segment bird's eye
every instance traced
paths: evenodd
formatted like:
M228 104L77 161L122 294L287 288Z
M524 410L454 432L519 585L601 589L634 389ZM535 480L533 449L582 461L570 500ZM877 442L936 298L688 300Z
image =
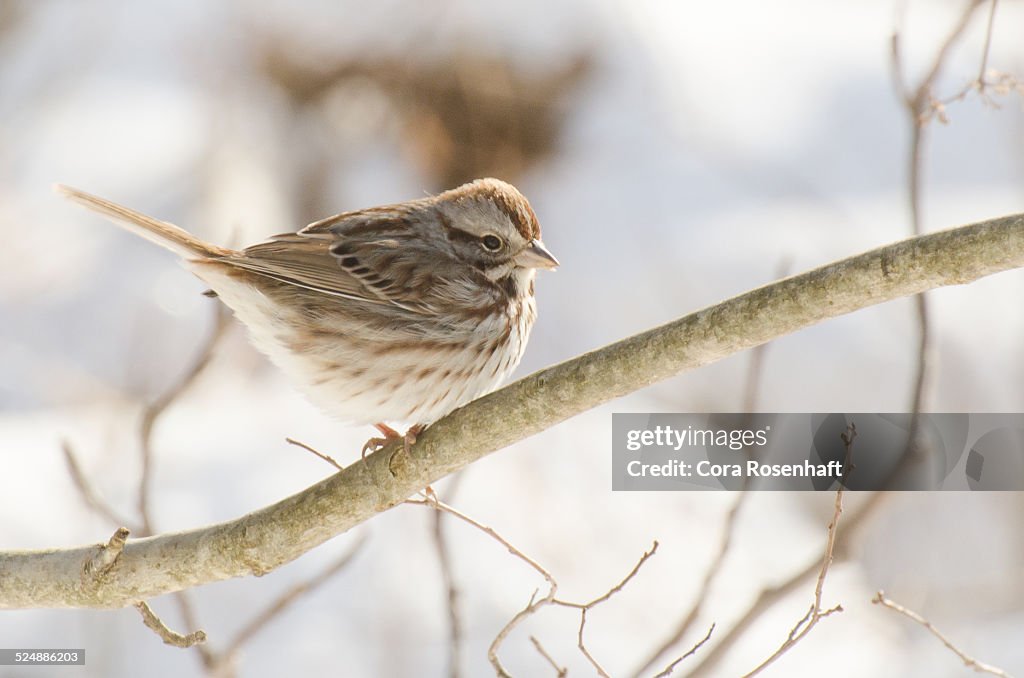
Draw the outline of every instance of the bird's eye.
M491 252L495 252L501 249L503 242L498 236L492 234L488 234L482 237L481 242L485 249Z

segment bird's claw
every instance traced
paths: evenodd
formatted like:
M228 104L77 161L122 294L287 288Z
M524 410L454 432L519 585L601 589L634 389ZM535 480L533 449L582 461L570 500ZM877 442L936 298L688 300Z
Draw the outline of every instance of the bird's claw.
M364 462L367 454L376 452L397 439L403 439L403 447L392 454L388 462L388 466L393 475L397 475L394 465L399 453L403 453L407 458L411 456L411 447L416 443L418 435L427 427L420 424L411 426L403 436L394 429L382 423L374 425L385 437L374 437L367 440L362 449L362 458Z

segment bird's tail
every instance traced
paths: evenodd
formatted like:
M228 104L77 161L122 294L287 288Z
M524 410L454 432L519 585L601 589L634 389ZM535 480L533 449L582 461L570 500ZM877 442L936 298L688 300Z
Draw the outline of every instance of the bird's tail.
M57 184L54 188L60 194L88 208L105 216L126 229L174 252L185 259L203 259L230 255L233 251L205 242L177 226L151 217L104 199L65 185Z

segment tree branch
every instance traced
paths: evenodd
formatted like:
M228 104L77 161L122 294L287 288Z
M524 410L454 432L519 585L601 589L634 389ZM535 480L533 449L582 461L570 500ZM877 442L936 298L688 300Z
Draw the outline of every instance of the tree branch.
M940 286L967 283L987 275L1024 266L1024 215L1015 215L902 241L768 285L534 374L449 414L421 434L412 454L393 470L388 465L399 444L392 444L295 495L231 521L190 530L129 541L113 566L88 587L81 586L82 564L95 554L95 545L68 549L0 553L0 608L51 607L121 607L162 594L233 577L264 574L371 517L397 505L417 490L489 454L593 407L659 381L836 316Z

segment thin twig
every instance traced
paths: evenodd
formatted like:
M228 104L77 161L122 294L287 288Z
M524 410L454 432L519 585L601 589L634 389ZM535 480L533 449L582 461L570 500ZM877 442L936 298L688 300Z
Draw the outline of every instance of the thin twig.
M902 39L899 30L895 31L891 39L891 62L893 78L900 96L904 104L914 115L914 124L924 124L928 119L928 114L932 107L934 86L948 57L949 53L965 32L975 11L985 0L970 0L956 23L939 48L927 72L916 87L910 87L907 83L903 70L901 43ZM983 65L987 59L988 40L986 40L986 50L983 56Z
M658 542L654 541L650 550L644 552L638 561L627 575L617 584L600 596L586 603L577 603L559 600L554 600L553 603L561 606L578 609L587 610L610 599L613 595L620 592L636 575L645 562L652 557L656 553L659 546Z
M990 0L990 9L986 29L981 61L977 78L979 86L979 92L983 91L986 85L987 66L990 53L996 12L998 0Z
M820 571L820 560L814 559L801 569L779 584L762 589L754 601L720 640L703 657L700 663L692 669L688 676L716 675L715 670L718 664L733 646L753 625L765 612L800 588L804 580ZM876 491L858 513L844 522L845 530L837 535L835 550L837 555L842 553L846 546L846 542L858 527L866 523L869 518L882 504L887 495Z
M187 648L197 644L205 643L207 639L204 631L197 630L186 635L180 634L168 628L163 622L153 611L145 601L134 604L141 614L145 625L157 634L166 644L181 648Z
M510 678L510 675L501 663L498 654L498 650L513 629L525 619L533 614L542 607L551 604L557 585L553 583L547 594L541 599L536 598L540 590L535 590L527 604L523 609L516 613L496 635L488 649L487 657L499 678Z
M991 49L998 0L989 0L989 10L983 47L977 76L953 94L942 98L929 94L928 101L928 109L922 113L926 121L933 115L942 123L948 122L946 107L955 102L964 101L971 92L977 92L982 102L995 108L999 108L998 104L987 92L991 90L998 94L1007 94L1015 90L1024 96L1024 86L1011 74L989 71L988 65Z
M190 590L174 592L173 599L178 608L179 615L185 628L197 628L199 624ZM208 643L196 643L193 647L198 653L201 662L207 674L228 677L229 673L225 671L215 673L218 668L222 666L221 658Z
M648 657L642 666L633 673L637 677L645 674L670 650L684 638L698 618L709 596L713 581L722 571L722 565L731 547L739 512L748 495L745 491L740 491L726 516L722 530L722 536L717 553L706 569L700 586L697 599L669 637L662 642ZM745 475L743 480L745 484L747 480Z
M239 631L220 655L230 662L241 647L303 596L313 591L327 582L348 565L363 547L367 540L365 536L361 536L350 548L316 575L289 588L261 612L254 617Z
M126 520L101 498L86 476L80 465L69 441L61 440L61 446L70 475L82 498L89 507L113 525L134 525L133 521ZM139 526L135 526L137 531Z
M538 563L521 551L490 527L486 526L463 513L439 500L434 494L422 499L408 499L405 503L424 506L445 512L475 527L503 545L511 554L524 562L541 575L548 584L548 592L542 599L537 599L537 590L532 596L526 607L514 616L498 633L488 649L488 658L498 675L504 677L510 675L504 668L497 655L497 650L514 628L524 619L541 607L552 602L557 590L557 583L549 572Z
M843 475L836 492L832 519L828 526L826 544L814 591L814 599L807 612L791 629L786 639L775 652L743 677L750 678L758 674L803 639L821 619L844 610L840 604L827 609L822 609L822 597L825 580L833 561L839 520L843 511L842 500L845 484L854 467L852 457L852 447L856 434L855 424L851 423L841 436L845 449L845 461Z
M455 580L453 564L445 538L443 520L445 512L436 510L432 515L432 537L442 577L442 583L446 593L449 627L449 678L458 678L462 643L462 628L458 605L459 593ZM445 488L449 502L454 497L463 474L458 471Z
M583 607L580 611L580 621L577 634L577 647L592 666L601 678L612 678L603 667L591 653L587 648L584 639L584 629L586 622L586 615L589 608Z
M436 495L430 498L418 499L408 499L403 503L424 506L443 511L475 527L503 545L510 553L524 562L544 577L549 585L555 586L554 580L550 573L538 563L518 549L498 533L494 529L479 522L438 499Z
M645 562L656 553L659 542L655 541L649 551L645 552L627 575L616 585L600 596L587 603L575 603L556 599L552 599L551 604L580 610L580 621L577 636L577 645L581 652L587 659L602 678L610 678L610 676L588 649L584 640L584 630L586 623L586 616L588 611L597 605L603 603L622 590L636 575Z
M1000 668L978 661L961 650L932 624L927 620L917 613L885 597L884 592L880 589L871 601L874 604L880 604L901 614L921 625L942 642L947 648L958 656L968 668L980 673L987 673L1005 678L1010 678L1009 674Z
M718 675L717 666L733 647L765 612L800 588L804 580L816 573L820 574L821 561L815 558L784 581L776 585L762 589L754 601L730 628L709 651L704 654L701 660L687 675L691 677L713 675ZM842 557L852 536L860 529L883 504L887 494L882 492L874 492L858 512L844 521L844 531L837 532L833 550L835 557Z
M214 309L214 322L212 330L198 351L196 359L178 381L146 407L142 413L139 426L141 469L138 491L137 509L140 516L142 530L139 536L149 536L155 533L154 526L150 513L150 493L153 471L152 430L157 420L188 388L204 370L211 360L214 349L230 325L230 315L223 306L219 305Z
M314 448L307 444L287 436L285 439L287 443L301 448L311 453L332 465L338 470L340 471L344 470L344 467L329 455L320 452Z
M654 676L654 678L665 678L673 672L677 665L689 657L694 655L701 647L709 641L716 627L716 623L712 623L704 637L693 646L685 653L673 661L663 670Z
M919 86L914 94L914 99L919 109L918 113L924 113L923 109L928 105L928 100L952 49L966 31L977 8L983 4L985 0L969 0L958 21L948 35L946 39L941 45L927 74L921 81Z
M568 669L559 665L545 649L537 638L531 635L529 638L537 651L543 657L549 662L556 672L556 678L565 678L568 674Z
M581 610L581 620L577 635L579 649L601 676L607 676L606 672L588 650L583 639L587 611L604 602L623 589L636 575L644 563L657 552L658 544L655 540L651 549L643 554L628 574L618 583L603 594L586 603L582 603L560 600L555 597L558 587L557 583L550 573L538 563L514 546L492 528L486 526L439 500L431 491L422 499L409 499L405 503L429 507L449 514L475 527L500 543L512 554L529 565L544 577L549 587L546 595L538 598L539 591L534 591L526 606L512 617L498 633L488 649L488 657L498 676L506 676L510 675L501 663L497 653L501 645L515 627L525 619L546 605L555 605Z

